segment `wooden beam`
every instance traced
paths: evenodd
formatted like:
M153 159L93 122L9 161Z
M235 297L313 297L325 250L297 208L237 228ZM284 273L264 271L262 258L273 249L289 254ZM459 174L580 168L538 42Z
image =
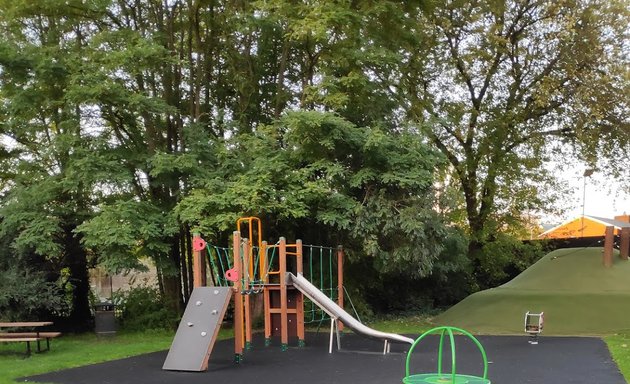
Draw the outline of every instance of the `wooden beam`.
M204 260L203 255L204 250L197 250L193 249L193 287L202 287L207 285L206 276L205 264ZM199 233L193 233L193 244L204 241L201 238Z
M243 329L244 325L243 316L243 303L241 281L243 275L240 251L241 251L241 241L240 232L236 231L233 234L233 255L234 253L233 267L237 274L237 279L234 283L234 322L235 356L235 362L239 364L243 353L244 341L244 334Z
M251 253L253 250L251 246L251 239L243 239L244 244L243 249L243 262L244 266L243 270L248 272L247 276L244 274L244 283L243 290L247 293L251 289L249 280L254 278L252 269L253 263L253 256ZM252 340L252 319L250 294L246 294L244 297L244 311L245 333L245 349L250 349Z
M281 316L281 349L285 352L288 348L288 313L287 311L288 307L287 298L286 271L287 266L286 253L286 239L281 236L279 243L279 260L280 294Z
M628 259L630 255L630 228L622 228L620 234L621 239L620 244L620 258L623 260L628 260Z
M614 226L607 226L605 230L605 239L604 246L603 261L603 265L608 268L612 267L613 261L613 257L614 235Z
M304 296L301 291L298 291L296 298L297 326L298 346L303 347L305 344L305 336L304 313ZM296 274L303 274L303 247L302 240L297 239L296 244Z

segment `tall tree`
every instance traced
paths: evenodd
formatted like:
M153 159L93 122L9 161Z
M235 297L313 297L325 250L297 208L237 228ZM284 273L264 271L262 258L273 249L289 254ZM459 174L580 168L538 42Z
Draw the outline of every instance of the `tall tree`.
M447 1L427 13L417 13L397 30L409 39L401 59L399 83L396 90L409 118L427 134L431 141L447 158L462 196L471 237L471 255L511 218L521 216L525 210L545 208L537 189L554 182L553 175L544 167L547 161L564 156L573 148L585 159L592 161L600 148L606 149L608 158L628 152L629 145L627 64L628 60L623 43L627 29L628 9L620 1L590 1L572 0L557 2L525 0L481 2Z
M78 17L67 17L68 8L60 4L33 5L22 2L2 2L1 9L0 28L5 39L0 44L0 98L3 102L0 108L0 131L4 147L2 183L5 188L0 208L2 234L12 239L13 254L25 259L17 265L27 266L34 261L33 254L39 260L36 268L48 269L49 278L57 279L71 297L69 319L77 331L89 328L91 315L88 299L90 290L87 270L87 253L75 231L78 225L90 215L90 181L72 176L82 168L77 161L89 152L90 143L89 134L81 124L85 111L68 96L71 86L71 75L77 68L76 64L80 59L80 48L84 43L82 36L84 25Z

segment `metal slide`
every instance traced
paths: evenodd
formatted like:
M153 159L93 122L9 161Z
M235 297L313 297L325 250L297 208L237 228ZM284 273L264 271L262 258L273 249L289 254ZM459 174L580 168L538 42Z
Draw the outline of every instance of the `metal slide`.
M403 343L413 344L415 340L410 338L397 334L378 331L366 326L353 317L321 291L313 285L305 278L301 274L295 275L288 273L286 279L287 284L292 284L313 302L332 317L340 320L345 325L351 329L356 333L360 335L385 341Z

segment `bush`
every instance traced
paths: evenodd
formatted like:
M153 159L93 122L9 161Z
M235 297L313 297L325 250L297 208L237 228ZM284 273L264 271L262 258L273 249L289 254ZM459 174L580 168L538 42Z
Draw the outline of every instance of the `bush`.
M375 268L370 258L364 258L352 260L346 264L346 284L354 289L352 298L357 306L364 309L364 313L371 314L367 307L377 315L392 314L430 313L436 308L452 305L467 296L471 291L471 271L470 264L466 255L468 243L465 233L460 228L445 228L445 236L442 241L441 251L432 262L430 271L424 277L415 277L402 273L384 273ZM410 269L415 268L410 265Z
M63 292L55 283L46 281L45 274L24 267L10 266L5 270L0 269L0 319L8 321L19 321L38 320L68 308L64 298Z
M114 296L114 301L120 311L121 315L120 321L121 329L133 331L137 331L151 329L165 329L169 330L174 328L178 321L178 315L170 310L163 297L156 288L145 286L136 286L127 291L117 292Z
M486 243L476 255L476 260L477 265L475 278L480 290L495 287L505 283L511 280L538 260L546 253L543 244L530 242L524 242L512 236L504 234L498 234L494 241Z

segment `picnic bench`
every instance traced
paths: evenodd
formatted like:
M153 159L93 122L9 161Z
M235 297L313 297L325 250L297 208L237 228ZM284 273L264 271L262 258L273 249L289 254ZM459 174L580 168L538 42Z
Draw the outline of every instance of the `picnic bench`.
M11 342L25 342L27 348L26 355L31 355L31 342L37 342L37 353L50 350L50 339L60 336L60 332L43 331L40 329L54 324L51 322L0 322L0 328L8 328L12 331L4 331L0 332L0 342L10 343ZM46 349L41 349L41 341L46 340ZM24 330L30 330L27 332Z

